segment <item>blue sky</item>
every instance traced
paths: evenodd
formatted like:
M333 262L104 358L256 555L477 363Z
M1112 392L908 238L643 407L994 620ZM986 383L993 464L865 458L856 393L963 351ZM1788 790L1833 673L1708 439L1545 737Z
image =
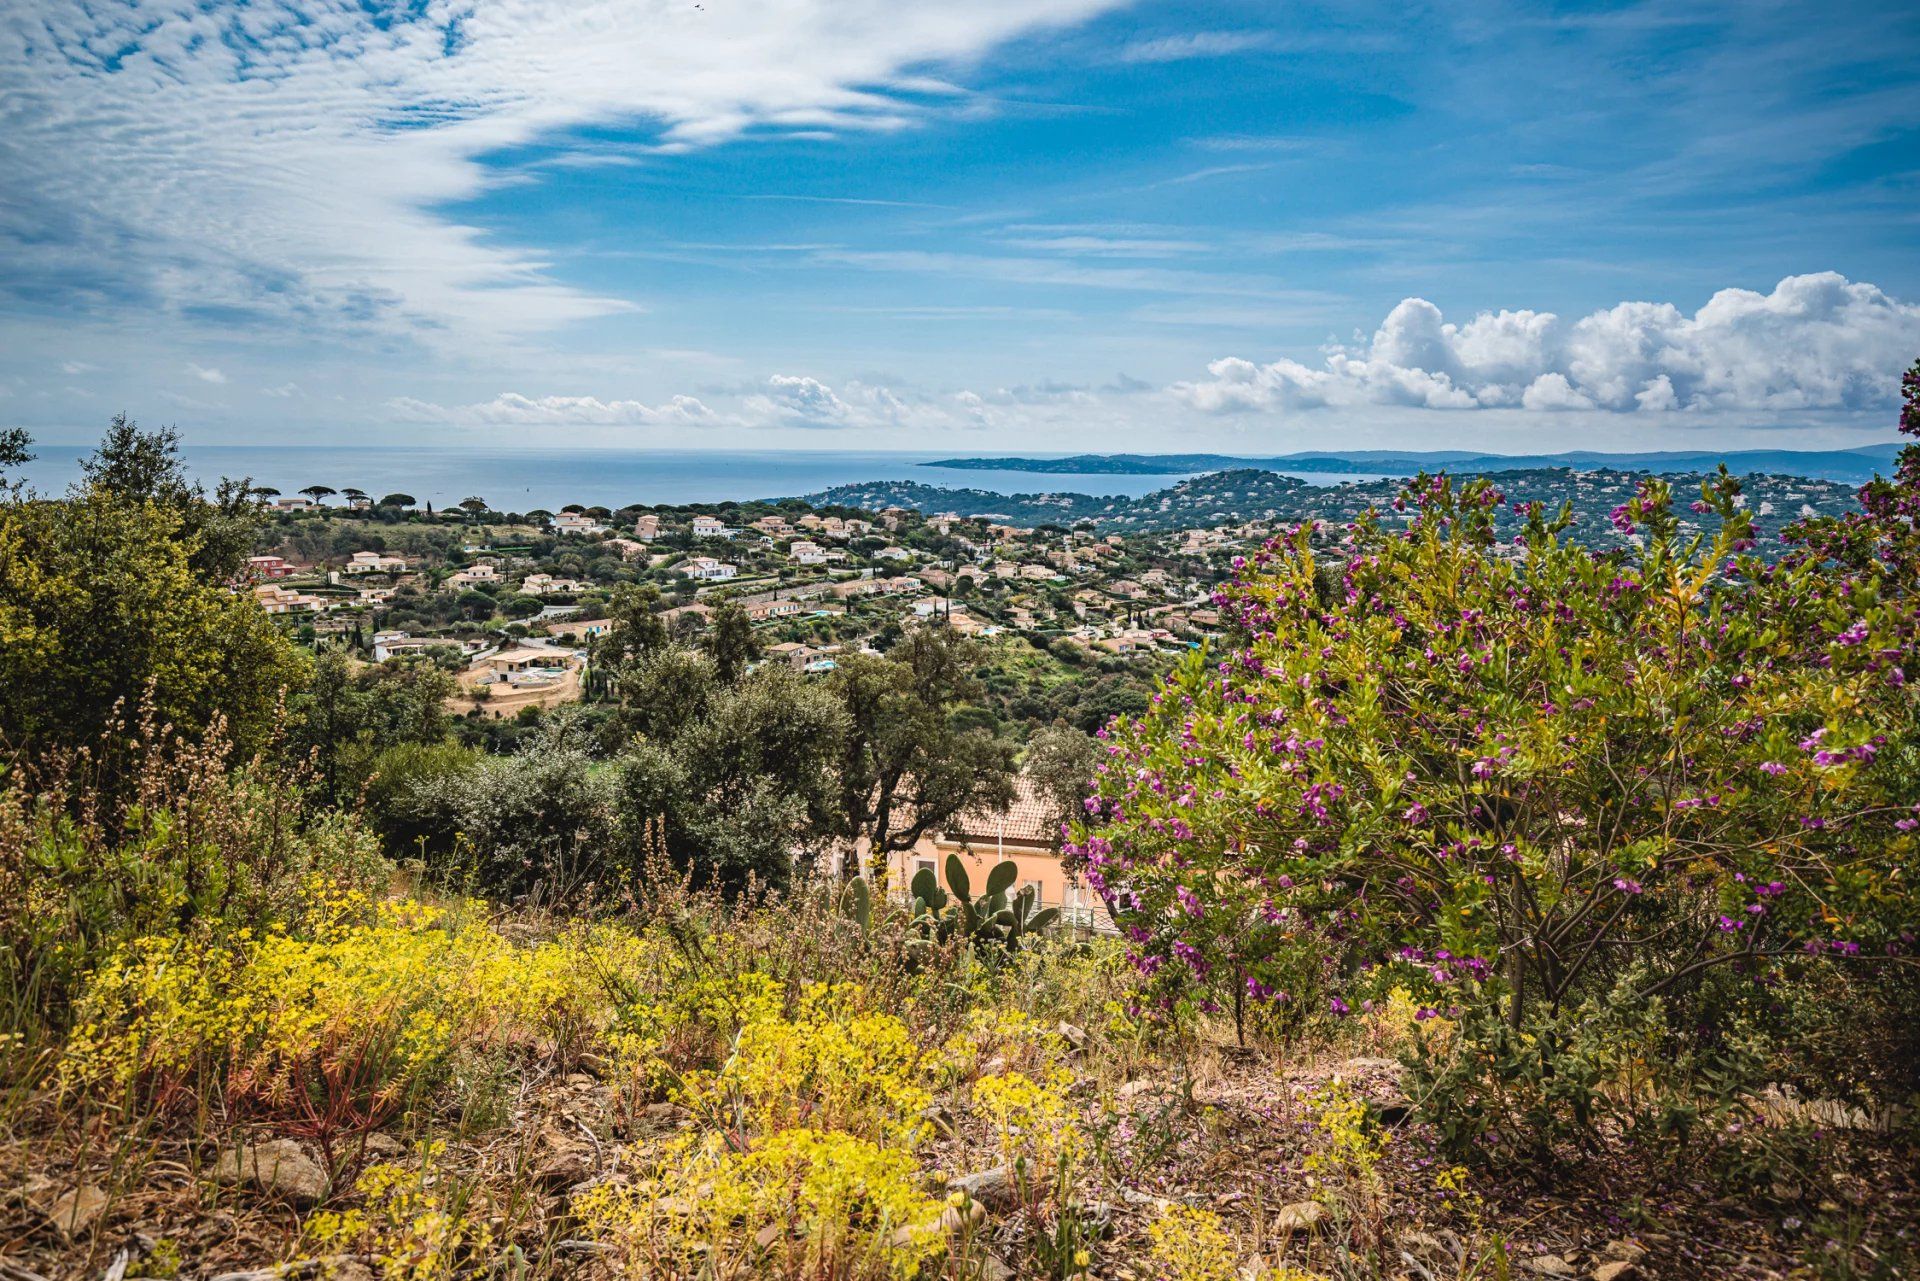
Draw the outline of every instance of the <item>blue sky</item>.
M207 441L330 440L1006 450L1657 447L1867 443L1888 438L1896 372L1920 352L1920 15L1897 4L1116 4L1101 0L431 0L392 7L367 0L130 0L106 5L34 0L0 14L1 172L0 417L50 439L80 439L120 407Z

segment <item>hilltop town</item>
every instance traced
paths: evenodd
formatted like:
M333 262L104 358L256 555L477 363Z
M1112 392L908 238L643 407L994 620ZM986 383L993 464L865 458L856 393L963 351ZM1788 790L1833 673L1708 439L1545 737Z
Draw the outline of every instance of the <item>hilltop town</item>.
M1118 711L1139 710L1166 657L1203 642L1221 627L1211 592L1231 573L1232 559L1272 533L1264 523L1129 534L1014 524L892 506L863 510L798 501L514 514L460 508L434 514L410 504L296 499L277 503L263 551L249 560L250 591L304 639L337 636L373 662L424 651L459 675L459 711L495 721L581 698L591 643L607 631L614 594L630 584L658 591L657 611L676 637L702 634L723 601L737 605L756 629L765 658L811 674L830 672L847 652L886 650L910 628L936 624L986 643L996 714L1009 732L1063 718L1090 731Z
M1321 521L1320 540L1338 545L1355 517L1371 507L1388 523L1410 521L1394 479L1325 487L1251 468L1199 476L1139 499L941 489L904 482L844 486L802 499L683 506L567 507L557 512L500 513L478 498L438 513L398 493L377 501L359 490L275 499L262 551L249 562L250 590L304 640L336 636L369 661L426 652L457 677L454 712L473 720L522 720L588 693L591 643L607 631L614 594L630 584L657 591L657 611L675 637L697 638L724 601L740 606L766 660L823 675L849 652L884 652L909 629L935 623L986 643L990 728L1020 740L1031 728L1061 720L1091 733L1116 713L1140 710L1171 656L1204 643L1222 627L1212 596L1240 557L1287 524ZM1572 508L1572 538L1605 549L1626 549L1640 536L1616 530L1609 516L1642 479L1638 473L1557 469L1508 473L1495 478L1508 500ZM1837 481L1757 474L1743 481L1763 551L1793 519L1842 513L1853 505L1853 488ZM1680 511L1682 534L1695 529L1696 512ZM1681 493L1696 479L1672 477Z

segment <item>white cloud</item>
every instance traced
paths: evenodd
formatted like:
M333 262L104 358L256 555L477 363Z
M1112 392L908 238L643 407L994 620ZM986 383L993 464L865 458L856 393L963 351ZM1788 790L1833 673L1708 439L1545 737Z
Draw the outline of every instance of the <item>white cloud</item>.
M768 391L748 398L748 411L758 417L787 418L814 425L831 425L844 423L851 418L854 410L830 388L812 377L774 374L768 381Z
M1463 324L1448 323L1433 303L1410 297L1393 308L1367 344L1334 345L1318 368L1285 358L1262 365L1232 356L1211 362L1207 379L1173 385L1174 397L1203 412L1286 411L1332 405L1380 404L1455 409L1518 407L1530 410L1693 411L1861 410L1890 402L1900 370L1920 347L1920 305L1894 299L1878 288L1830 272L1785 278L1767 295L1744 289L1723 289L1691 316L1668 303L1627 302L1568 323L1551 313L1524 310L1481 313Z
M119 0L43 0L0 22L0 162L12 199L0 215L0 282L37 297L61 291L105 312L137 302L180 316L287 323L300 328L436 334L461 345L476 334L504 337L633 308L631 302L554 282L544 263L440 212L515 176L482 165L481 158L592 127L651 126L654 151L687 150L753 134L898 129L938 110L978 110L935 73L975 62L1007 39L1085 19L1119 0L807 0L696 6L683 0L452 0L400 8L326 0Z
M1275 42L1272 33L1261 31L1204 31L1132 42L1120 51L1120 61L1131 63L1159 63L1211 57L1220 57L1269 47Z
M588 396L553 396L533 397L506 391L490 401L451 408L403 396L388 402L388 409L398 418L405 421L500 425L619 426L708 425L720 421L717 415L698 399L680 394L656 407L632 400L603 400Z
M1521 402L1523 408L1533 411L1590 410L1595 407L1594 402L1571 385L1565 376L1557 372L1551 372L1540 375L1528 386L1522 395Z
M229 381L227 375L217 368L211 367L206 367L190 362L185 365L186 372L198 380L215 385L224 385Z
M889 387L851 381L836 389L811 377L776 374L769 378L764 391L748 395L741 404L745 421L757 426L778 425L824 427L891 428L914 422L924 426L942 425L928 403L916 399L913 403Z

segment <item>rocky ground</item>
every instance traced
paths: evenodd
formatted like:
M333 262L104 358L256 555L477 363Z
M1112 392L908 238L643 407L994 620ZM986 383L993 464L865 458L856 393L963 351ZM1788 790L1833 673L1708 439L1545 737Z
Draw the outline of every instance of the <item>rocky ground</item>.
M1391 1277L1414 1281L1507 1276L1629 1281L1657 1278L1901 1277L1900 1250L1920 1218L1912 1149L1864 1130L1846 1138L1814 1188L1777 1181L1774 1197L1731 1199L1704 1180L1651 1183L1649 1173L1591 1157L1545 1181L1496 1171L1459 1181L1434 1151L1430 1132L1410 1118L1392 1058L1328 1054L1290 1062L1220 1047L1187 1063L1125 1078L1081 1060L1073 1089L1085 1142L1076 1185L1079 1212L1097 1242L1090 1275L1146 1279L1147 1225L1169 1204L1204 1206L1223 1218L1246 1253L1243 1276L1276 1275L1284 1264L1324 1277ZM233 1281L326 1276L351 1281L382 1275L374 1256L321 1255L302 1264L301 1218L373 1161L417 1164L421 1155L398 1136L374 1132L333 1145L334 1179L318 1144L287 1138L224 1146L155 1134L131 1141L55 1116L47 1099L44 1132L0 1155L29 1176L0 1200L0 1281L183 1276ZM489 1215L499 1242L513 1241L533 1274L577 1275L585 1281L624 1275L605 1245L579 1237L569 1206L598 1181L622 1178L633 1157L691 1124L685 1110L664 1101L631 1110L594 1074L578 1072L520 1079L504 1124L444 1145L433 1177L468 1190L467 1213ZM1023 1276L1034 1228L991 1138L937 1104L923 1164L970 1200L962 1212L984 1277ZM1367 1101L1363 1131L1378 1157L1369 1175L1324 1159L1330 1144L1320 1105L1335 1088Z

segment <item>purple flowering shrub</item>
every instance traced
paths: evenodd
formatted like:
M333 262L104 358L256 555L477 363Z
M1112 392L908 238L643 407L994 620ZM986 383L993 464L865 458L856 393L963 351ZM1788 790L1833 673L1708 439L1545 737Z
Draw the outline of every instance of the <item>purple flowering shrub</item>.
M1650 477L1612 518L1638 542L1632 553L1594 554L1565 538L1571 515L1507 504L1493 483L1421 476L1387 515L1370 514L1338 536L1317 526L1284 532L1243 563L1215 602L1237 625L1237 643L1179 666L1142 716L1116 721L1105 736L1107 755L1066 849L1109 906L1156 1007L1270 1011L1307 1002L1338 1017L1394 986L1409 986L1431 1012L1493 1011L1515 1030L1607 1003L1671 1005L1723 970L1755 978L1807 958L1859 967L1915 963L1914 861L1920 818L1913 672L1920 649L1914 517L1920 506L1920 449L1908 449L1896 480L1870 486L1861 516L1795 530L1797 546L1773 561L1758 555L1737 480L1721 470L1692 505L1711 532L1685 537L1667 484Z

